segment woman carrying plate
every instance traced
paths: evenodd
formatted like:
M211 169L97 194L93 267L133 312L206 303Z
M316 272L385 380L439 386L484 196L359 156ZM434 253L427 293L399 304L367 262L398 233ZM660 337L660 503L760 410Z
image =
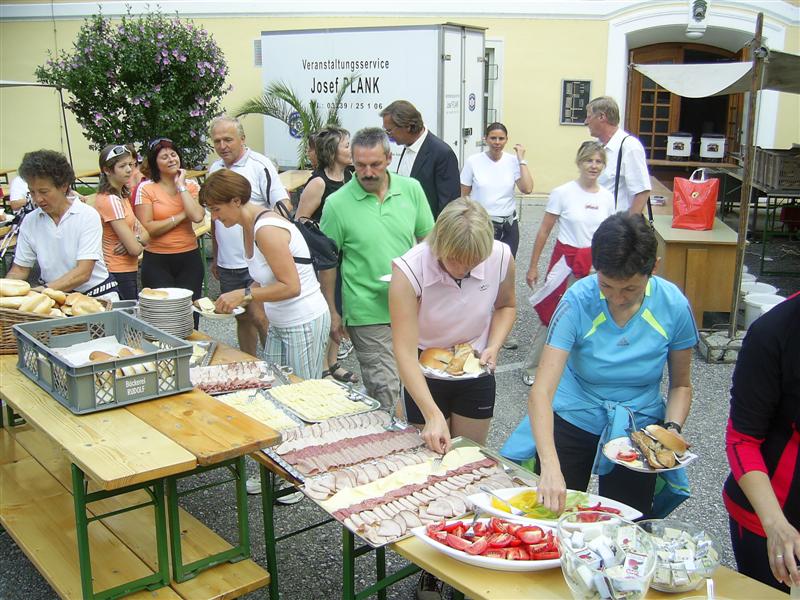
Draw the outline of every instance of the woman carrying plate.
M586 490L593 470L599 473L599 495L621 501L647 515L663 512L653 508L653 496L657 478L651 473L639 473L597 456L606 441L624 435L629 422L629 409L635 416L637 428L666 421L665 426L680 433L691 406L691 352L699 338L688 301L674 284L654 275L657 263L657 244L654 232L642 216L618 213L603 221L592 238L592 263L597 272L574 283L566 292L554 314L533 387L529 396L529 413L500 452L518 462L537 456L537 470L541 475L538 494L545 507L560 514L564 507L567 489ZM665 363L669 368L669 385L666 403L659 392ZM663 475L685 477L681 469Z
M227 313L251 301L263 302L269 326L265 348L265 357L268 362L291 367L296 375L304 379L320 378L323 369L322 365L330 328L330 314L312 265L294 260L311 258L309 248L298 228L277 213L250 202L251 185L245 177L229 169L221 169L207 178L200 191L200 199L210 210L212 218L229 227L237 224L242 227L245 256L250 275L260 286L229 291L217 298L216 312Z
M442 453L449 451L451 436L463 435L481 444L485 443L493 412L495 397L495 378L493 373L502 344L512 328L516 313L514 261L509 246L494 239L492 223L486 210L477 202L463 198L452 202L442 211L427 239L393 261L389 300L394 350L400 376L405 389L406 420L422 429L422 436L430 449ZM480 362L490 372L486 376L461 380L447 380L424 376L418 361L418 353L428 348L449 348L467 341L480 355Z

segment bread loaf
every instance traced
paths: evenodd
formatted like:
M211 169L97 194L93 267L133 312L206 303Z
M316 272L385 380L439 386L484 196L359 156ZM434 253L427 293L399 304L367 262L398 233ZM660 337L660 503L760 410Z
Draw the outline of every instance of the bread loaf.
M26 296L18 309L23 312L27 312L44 315L49 314L50 310L55 304L53 300L47 296L40 294L36 296Z
M62 305L66 302L67 295L63 291L50 288L45 288L42 293L53 299L57 304Z
M93 298L88 297L84 297L77 300L72 306L72 316L79 316L101 312L105 309L100 302Z
M0 281L0 296L25 296L31 289L29 284L25 281L16 279L2 278Z
M26 299L26 296L0 296L0 308L16 309L18 310L23 301Z
M99 362L104 362L118 358L115 356L102 351L92 351L89 356L89 360L96 363Z

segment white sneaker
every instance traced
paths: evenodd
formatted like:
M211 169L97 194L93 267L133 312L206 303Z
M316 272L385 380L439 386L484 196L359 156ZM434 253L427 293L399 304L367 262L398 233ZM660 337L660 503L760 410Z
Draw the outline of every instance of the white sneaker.
M338 349L337 355L337 359L341 360L347 357L353 350L353 345L351 341L345 338L341 342Z
M246 489L248 494L252 495L256 495L261 493L261 485L260 476L256 475L247 479L246 484Z
M287 505L295 504L303 500L304 495L301 491L296 491L296 492L277 498L276 502L280 504Z

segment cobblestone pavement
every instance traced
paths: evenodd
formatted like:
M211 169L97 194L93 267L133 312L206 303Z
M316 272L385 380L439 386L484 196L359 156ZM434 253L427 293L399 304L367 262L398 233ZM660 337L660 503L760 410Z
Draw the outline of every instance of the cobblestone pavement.
M732 365L707 364L696 354L693 361L694 402L685 432L700 460L687 468L694 494L672 516L704 526L723 546L723 564L734 568L727 529L727 516L721 500L721 488L728 471L724 451L724 428L727 417ZM539 324L527 300L530 294L524 280L535 234L543 212L544 198L534 198L524 201L521 212L521 241L517 271L518 318L512 334L520 344L520 349L502 352L498 368L496 408L488 443L491 448L498 449L525 413L528 388L522 382L521 364L525 357L526 346ZM338 598L341 590L341 534L339 525L329 524L278 544L281 597L292 600ZM0 600L49 600L56 595L7 534L3 532L0 536ZM207 490L197 496L186 498L184 503L188 510L225 538L234 539L236 527L230 495ZM306 498L300 504L276 507L278 535L319 520L324 513ZM251 496L250 516L253 557L261 565L266 565L260 502ZM770 254L777 261L800 267L800 243L787 241L771 245ZM201 329L223 342L235 345L235 334L225 322L202 320ZM372 557L359 558L356 574L357 586L369 585L374 579L374 563ZM785 296L800 287L800 277L758 277L777 286ZM416 578L412 577L390 589L388 596L393 599L413 599ZM748 249L745 260L755 275L760 246L753 244ZM398 556L388 551L389 572L407 563ZM359 368L352 354L343 362L351 371ZM549 246L543 254L540 272L544 271L550 252ZM262 591L250 594L246 598L262 598L266 595ZM730 226L737 227L734 213L728 220ZM212 281L212 298L217 294Z

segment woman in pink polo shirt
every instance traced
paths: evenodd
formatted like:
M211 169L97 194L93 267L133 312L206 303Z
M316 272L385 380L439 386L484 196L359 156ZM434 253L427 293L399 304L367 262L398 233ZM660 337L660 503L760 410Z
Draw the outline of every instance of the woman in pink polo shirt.
M515 320L514 260L507 244L494 240L494 230L487 211L477 202L464 198L452 202L442 211L427 239L394 261L389 296L394 351L401 379L405 389L406 420L421 429L426 443L432 450L442 453L449 451L451 436L462 435L482 444L486 441L495 400L495 369L498 353ZM418 352L430 348L450 348L460 343L470 343L478 353L488 372L485 376L468 379L437 379L424 375L418 362Z

